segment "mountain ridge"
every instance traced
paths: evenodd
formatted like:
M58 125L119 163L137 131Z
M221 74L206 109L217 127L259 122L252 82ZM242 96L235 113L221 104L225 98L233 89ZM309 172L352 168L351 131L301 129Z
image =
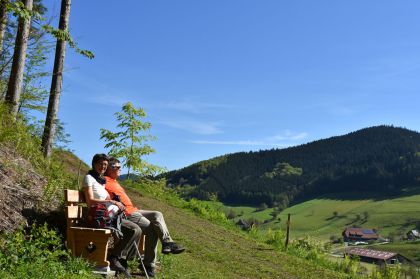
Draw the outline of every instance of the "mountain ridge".
M403 189L412 187L419 186L420 155L420 133L404 128L382 125L362 129L343 135L318 140L308 143L283 149L275 149L259 151L232 153L196 163L184 168L163 174L169 187L177 188L185 198L194 197L201 199L210 199L216 195L221 201L230 203L253 204L265 203L271 206L277 206L285 208L296 200L304 200L320 194L348 191L379 192L389 195L398 195Z

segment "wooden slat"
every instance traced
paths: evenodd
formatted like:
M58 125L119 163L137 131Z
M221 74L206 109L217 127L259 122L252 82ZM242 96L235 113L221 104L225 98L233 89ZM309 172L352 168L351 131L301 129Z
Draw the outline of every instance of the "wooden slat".
M70 219L74 219L81 218L82 212L79 206L75 206L71 205L66 207L66 218Z
M99 229L95 228L79 227L72 227L69 229L76 231L90 233L107 234L111 234L111 230L109 229Z
M65 192L65 201L68 203L74 203L83 202L84 200L83 194L81 194L81 191L75 190L66 189Z
M74 203L75 202L77 203L79 199L79 191L67 189L65 191L64 189L64 194L65 202L70 202Z

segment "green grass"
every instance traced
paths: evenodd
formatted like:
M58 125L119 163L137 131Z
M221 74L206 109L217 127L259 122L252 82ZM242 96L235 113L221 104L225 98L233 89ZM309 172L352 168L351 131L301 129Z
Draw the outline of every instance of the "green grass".
M64 249L60 235L55 230L49 230L47 224L40 226L33 224L29 229L25 230L21 228L12 233L5 233L0 236L0 278L20 279L21 278L44 278L48 279L69 278L83 278L87 279L100 278L92 273L91 265L81 258L72 257L68 251Z
M227 214L230 210L233 210L236 214L237 215L234 219L236 222L240 219L246 220L252 218L256 219L257 220L262 223L266 220L271 219L270 213L273 209L268 209L260 211L258 211L256 207L246 206L238 206L224 205L224 204L220 202L210 201L202 201L203 203L213 207Z
M335 196L331 195L324 198L316 199L293 206L283 211L280 215L281 220L285 220L288 213L292 214L292 233L297 236L309 234L324 239L328 239L330 235L341 235L342 230L346 227L358 225L359 226L378 229L380 235L386 237L391 234L399 234L404 233L413 228L416 222L420 222L420 195L416 195L392 199L381 200L377 201L369 199L359 200L347 200L339 199ZM332 215L335 210L337 212L337 216ZM280 227L285 228L284 221ZM357 215L361 216L359 221Z
M227 226L222 226L199 217L187 210L172 206L165 202L146 196L141 196L134 191L129 191L134 203L145 209L157 209L163 212L173 238L187 248L186 252L179 255L160 256L162 268L157 278L346 278L346 275L322 267L317 264L292 255L277 251L272 246L260 243L248 235L237 230L232 229Z
M376 200L359 198L353 194L330 195L304 202L290 207L281 212L278 216L281 220L280 222L276 219L260 226L261 229L279 229L286 230L286 225L287 215L291 213L291 233L293 238L301 237L307 235L323 240L328 240L331 235L340 236L345 227L358 226L378 229L381 236L386 237L390 235L404 235L408 230L413 228L416 222L420 222L420 196L418 193L410 196L401 197L392 199ZM263 211L255 211L255 208L251 207L223 205L219 203L219 207L226 212L231 208L237 213L243 212L243 215L235 218L235 220L242 219L255 218L262 221L271 219L270 213L274 210L271 207ZM334 217L334 212L338 213Z

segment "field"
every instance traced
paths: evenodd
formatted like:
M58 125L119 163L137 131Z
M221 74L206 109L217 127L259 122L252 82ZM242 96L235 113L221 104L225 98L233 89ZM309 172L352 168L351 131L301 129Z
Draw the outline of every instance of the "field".
M187 248L186 252L179 255L160 256L159 260L163 269L158 274L158 278L242 278L315 278L331 279L346 278L344 274L325 269L317 264L282 252L276 251L270 246L258 243L248 235L237 230L229 229L198 217L192 213L146 196L140 196L133 191L129 191L134 203L146 209L158 209L163 212L173 238Z
M235 222L239 219L246 220L250 218L258 219L262 224L259 228L266 229L286 229L287 214L291 213L291 233L293 237L299 237L307 235L323 240L329 240L332 235L340 237L342 232L345 227L358 226L377 229L381 237L397 239L420 222L420 195L418 194L390 199L380 199L376 200L363 198L348 194L332 195L325 196L304 202L290 207L281 212L274 220L270 214L274 210L271 208L261 211L256 211L256 207L232 206L218 204L219 207L226 212L232 210L240 216L235 216Z

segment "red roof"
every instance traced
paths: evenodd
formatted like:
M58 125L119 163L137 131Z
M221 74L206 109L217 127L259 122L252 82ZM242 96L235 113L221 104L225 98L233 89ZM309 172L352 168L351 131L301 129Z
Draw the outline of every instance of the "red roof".
M376 239L378 238L378 234L374 231L372 229L358 228L346 228L346 230L342 233L348 238L352 238L352 237L368 239Z
M367 257L376 259L385 260L389 259L397 255L397 253L382 251L368 249L360 248L350 248L346 253L351 255L355 255L363 257Z

